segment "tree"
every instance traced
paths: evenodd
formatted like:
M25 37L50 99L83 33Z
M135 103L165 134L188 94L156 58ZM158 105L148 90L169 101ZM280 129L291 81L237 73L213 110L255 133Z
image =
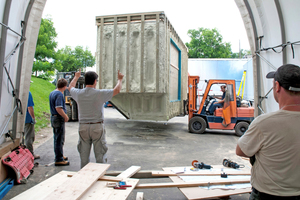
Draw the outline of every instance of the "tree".
M74 50L72 50L72 48L68 46L65 47L65 48L58 50L57 54L59 55L57 57L62 66L63 66L59 71L67 72L72 71L76 71L80 68L85 68L88 66L93 66L95 63L95 59L92 54L86 47L85 51L82 46L76 46Z
M231 58L243 58L247 55L251 55L251 51L249 50L247 50L241 49L239 53L232 53Z
M46 72L49 74L53 74L53 73L55 69L59 69L62 67L59 62L56 61L56 53L55 48L57 47L57 43L55 40L57 36L57 34L53 25L52 19L50 18L42 18L38 37L36 49L35 54L35 58L32 71L36 73L35 74L37 77L37 72Z
M82 46L76 46L74 52L75 57L77 60L77 65L81 68L85 68L89 66L93 66L95 63L95 59L91 52L89 51L87 47L86 48L84 51Z
M189 52L189 58L230 58L232 53L231 50L231 44L229 43L223 43L223 38L216 28L212 29L212 30L205 28L199 28L199 30L195 30L195 29L188 30L188 35L191 39L190 43L186 43L187 48L188 46Z

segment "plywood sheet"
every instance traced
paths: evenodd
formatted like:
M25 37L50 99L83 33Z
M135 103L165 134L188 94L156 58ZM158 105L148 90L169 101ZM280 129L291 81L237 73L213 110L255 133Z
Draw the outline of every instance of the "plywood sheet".
M239 180L233 180L229 179L217 180L218 181L213 180L208 182L209 181L202 181L184 182L185 181L180 182L162 183L153 183L139 184L135 187L138 189L147 188L159 188L176 187L181 188L186 187L205 186L207 186L209 182L210 185L230 184L239 183L249 183L250 181L250 177L246 177L248 178L243 178Z
M251 188L241 189L230 190L214 189L209 190L198 187L187 187L185 188L179 188L180 190L189 200L202 199L214 198L227 196L241 194L245 193L249 193L251 192ZM176 176L170 176L169 178L175 183L184 183L184 182L180 177ZM172 172L171 169L173 168L162 168L167 172ZM224 167L220 165L221 166L212 166L216 169L220 169ZM250 169L246 167L242 170L248 170ZM205 174L208 175L209 175L209 173Z
M127 185L131 185L133 187L129 187L125 189L127 190L115 189L111 188L113 187L107 187L107 181L98 181L92 185L92 186L80 199L80 200L84 200L89 199L89 200L93 199L102 200L114 200L118 199L119 200L126 199L138 183L139 179L124 178L123 181L125 181Z
M197 176L206 175L204 176L211 175L219 175L224 172L229 175L251 175L251 168L247 166L246 166L243 168L236 169L225 167L222 165L215 165L211 166L214 168L210 169L200 169L196 171L191 171L191 166L185 167L173 167L163 168L163 171L153 171L152 174L154 176L178 176L176 175L185 176L193 176L193 175Z
M13 200L35 199L44 199L56 189L62 185L65 182L70 179L67 175L70 174L75 174L75 172L66 171L62 171L58 173L42 182L35 186L27 190L13 198Z
M63 183L63 187L60 187L56 189L48 196L44 199L50 200L57 199L62 199L66 200L69 199L71 200L78 199L96 182L100 177L104 175L107 169L109 168L110 164L109 164L88 163L88 164L75 174L70 179Z
M113 179L109 181L100 180L102 181L97 181L78 199L97 199L110 200L117 199L119 200L126 199L138 183L139 179L123 178L122 177L122 181L126 181L126 184L133 186L129 187L125 190L119 190L111 188L106 186L108 182L114 181L121 178L111 177ZM14 200L35 199L45 199L49 195L59 188L65 188L61 186L67 181L71 180L72 176L76 175L76 172L65 171L61 171L55 175L35 186L13 198ZM60 197L56 199L62 199L60 195Z

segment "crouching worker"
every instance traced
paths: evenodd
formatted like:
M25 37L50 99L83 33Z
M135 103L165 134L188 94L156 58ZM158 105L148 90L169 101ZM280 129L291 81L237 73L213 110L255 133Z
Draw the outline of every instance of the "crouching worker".
M277 111L261 115L255 118L245 133L238 141L236 149L236 154L245 157L251 157L250 161L252 165L251 174L251 178L252 192L249 199L254 200L275 200L279 199L290 200L300 200L300 194L300 132L300 69L297 65L287 64L278 68L276 72L271 72L267 74L267 78L273 78L273 94L276 101L279 105L279 110Z
M105 102L111 100L111 98L119 93L122 87L122 80L124 75L118 71L118 81L114 89L95 89L98 81L98 76L95 72L91 71L85 73L85 83L86 87L84 89L80 89L74 88L78 79L81 75L81 69L78 73L77 71L74 78L69 86L69 90L71 94L73 99L77 102L79 115L79 141L77 146L81 161L81 169L91 160L89 159L91 147L93 144L95 158L97 163L107 163L107 158L106 153L108 149L106 143L106 134L104 124L103 125L104 120L103 109Z

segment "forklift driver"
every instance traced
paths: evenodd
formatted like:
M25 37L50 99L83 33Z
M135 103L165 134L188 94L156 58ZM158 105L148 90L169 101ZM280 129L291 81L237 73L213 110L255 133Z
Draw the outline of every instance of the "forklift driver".
M212 105L209 108L209 112L212 116L213 115L215 110L217 107L222 108L225 100L226 90L226 85L222 85L221 88L221 90L223 93L222 97L214 97L221 100L217 101L214 101Z

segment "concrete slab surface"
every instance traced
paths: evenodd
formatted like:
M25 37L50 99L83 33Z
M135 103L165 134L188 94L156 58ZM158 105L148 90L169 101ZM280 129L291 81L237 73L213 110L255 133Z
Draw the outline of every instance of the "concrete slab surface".
M195 159L206 164L213 165L221 165L224 158L230 159L237 163L249 165L248 161L246 161L235 155L235 149L238 138L233 131L214 131L208 130L203 134L193 134L188 132L188 117L176 117L166 122L140 121L126 120L115 108L105 108L105 124L108 147L108 163L111 165L108 171L123 171L132 166L141 166L141 170L162 170L163 167L170 167L191 166L191 162ZM34 169L34 173L30 176L27 183L14 186L3 199L10 199L15 196L63 170L72 171L76 171L80 170L80 159L77 151L78 133L78 122L68 122L66 125L66 137L64 149L64 155L69 157L70 166L57 167L52 164L54 160L53 139L51 138L35 149L35 153L40 155L41 159L36 160L40 165ZM160 189L134 189L128 198L130 200L135 200L137 192L144 192L144 199L151 200L167 199L178 200L183 200L187 198L176 188L162 188ZM170 178L155 178L153 179L141 179L139 183L171 182ZM234 200L244 200L249 199L249 194L230 196ZM91 162L95 162L93 150L91 152Z

